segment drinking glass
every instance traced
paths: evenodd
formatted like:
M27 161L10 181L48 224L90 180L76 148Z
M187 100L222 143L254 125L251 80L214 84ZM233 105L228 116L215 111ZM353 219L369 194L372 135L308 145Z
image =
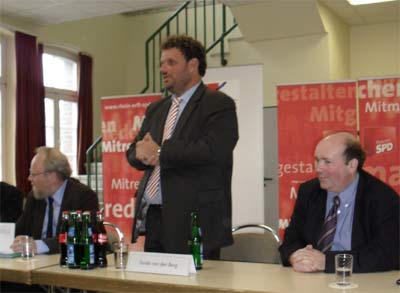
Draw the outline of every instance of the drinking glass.
M335 255L335 262L336 280L336 284L339 286L349 286L351 283L351 279L353 268L353 256L350 254L339 254Z
M21 245L21 255L22 259L27 260L28 260L34 257L33 244L33 238L26 235L21 235L23 236L19 236Z
M125 269L127 264L128 256L128 245L123 243L124 242L114 242L113 245L114 258L115 268L118 269Z

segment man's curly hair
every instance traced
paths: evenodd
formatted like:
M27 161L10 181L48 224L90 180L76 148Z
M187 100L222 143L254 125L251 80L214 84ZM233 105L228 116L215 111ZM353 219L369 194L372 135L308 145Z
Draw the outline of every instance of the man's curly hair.
M185 35L180 35L178 36L174 35L169 37L161 44L161 50L165 50L169 49L176 48L182 52L185 57L186 61L190 61L193 57L194 58L198 59L199 64L198 71L201 76L204 76L206 71L207 66L206 57L206 53L204 47L200 42L189 36Z

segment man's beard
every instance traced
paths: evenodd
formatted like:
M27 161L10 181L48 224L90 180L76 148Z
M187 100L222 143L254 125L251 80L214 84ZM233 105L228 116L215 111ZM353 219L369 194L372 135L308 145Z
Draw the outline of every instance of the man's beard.
M46 198L49 195L45 192L41 191L39 191L34 185L32 189L34 198L38 200Z

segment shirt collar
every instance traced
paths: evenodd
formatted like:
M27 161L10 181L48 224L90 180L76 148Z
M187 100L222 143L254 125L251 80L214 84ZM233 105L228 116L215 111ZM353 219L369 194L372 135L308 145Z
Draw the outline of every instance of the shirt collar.
M57 191L52 195L54 202L55 203L60 206L62 206L61 205L63 198L67 183L67 180L64 180L64 181Z
M189 101L191 97L199 85L200 85L201 81L200 81L188 90L181 95L180 98L182 99L181 104L187 104ZM178 97L175 94L171 97L173 98Z
M359 175L357 172L356 177L339 195L341 203L341 205L344 204L351 204L355 201L355 197L359 180ZM338 194L334 192L328 192L328 200L331 201L332 201L334 196Z

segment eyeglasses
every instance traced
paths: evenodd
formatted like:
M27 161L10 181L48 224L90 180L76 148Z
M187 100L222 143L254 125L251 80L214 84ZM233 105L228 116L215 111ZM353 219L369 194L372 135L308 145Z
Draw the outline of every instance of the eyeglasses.
M29 175L30 177L34 177L44 174L49 173L49 171L45 171L43 172L34 173L30 172Z

